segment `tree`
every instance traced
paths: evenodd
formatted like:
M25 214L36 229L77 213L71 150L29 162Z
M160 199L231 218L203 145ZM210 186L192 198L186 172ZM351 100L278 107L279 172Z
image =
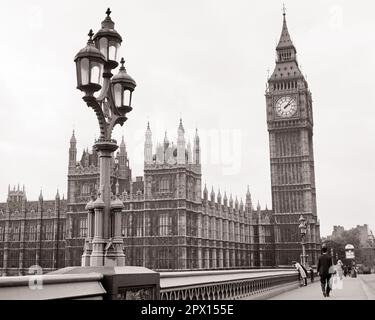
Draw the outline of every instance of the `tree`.
M325 238L324 242L327 246L330 253L331 247L334 251L334 258L336 258L336 254L338 254L338 258L342 260L346 260L345 255L345 246L348 244L352 244L355 249L355 254L356 260L360 258L360 248L361 250L360 241L360 232L357 228L353 228L349 230L344 230L339 236L335 237L330 237L329 239Z

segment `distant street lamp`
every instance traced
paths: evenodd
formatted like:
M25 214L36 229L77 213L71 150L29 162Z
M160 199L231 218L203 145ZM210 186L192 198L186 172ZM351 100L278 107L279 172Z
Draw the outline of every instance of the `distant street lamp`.
M123 239L121 233L121 210L125 207L119 197L118 184L116 188L116 198L111 199L110 175L112 154L118 148L116 140L112 139L113 128L118 124L122 126L127 119L126 114L131 111L132 94L136 86L136 82L127 73L124 65L125 61L121 59L121 66L117 75L113 76L111 71L118 66L117 58L118 50L123 40L114 28L114 23L110 16L111 12L108 8L106 18L101 24L102 28L94 35L91 29L88 35L89 39L86 47L79 51L75 57L77 80L77 88L85 93L83 99L87 105L93 109L98 119L100 130L100 136L94 146L99 155L100 183L97 197L92 199L86 206L88 213L88 230L82 261L82 266L125 266L125 257L123 249Z
M305 268L306 266L306 262L305 243L305 239L307 231L306 220L301 214L299 221L300 222L299 227L301 238L302 252L301 259L301 263Z

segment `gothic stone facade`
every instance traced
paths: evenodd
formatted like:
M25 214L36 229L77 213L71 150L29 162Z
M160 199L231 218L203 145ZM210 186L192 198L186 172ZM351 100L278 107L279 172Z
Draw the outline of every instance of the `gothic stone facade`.
M249 189L247 192L245 204L237 199L213 191L209 194L206 186L202 192L199 135L195 135L193 153L190 144L185 143L184 129L180 121L176 147L165 138L164 143L156 147L156 154L152 153L151 131L149 125L146 132L144 177L137 177L133 182L124 140L120 145L120 149L113 161L111 180L114 195L117 188L125 207L123 211L122 228L127 265L136 265L158 270L184 270L265 267L274 265L274 255L272 215L271 209L261 210L260 205L254 210ZM81 159L77 161L76 139L74 133L70 141L68 175L68 198L60 200L59 194L54 201L44 201L41 193L38 201L27 201L25 190L9 190L7 202L0 205L0 269L5 275L27 274L31 266L40 265L45 272L66 266L80 266L84 243L87 232L87 214L85 206L97 189L99 179L98 156L95 151L84 150Z
M123 225L128 264L140 265L159 270L245 268L274 265L273 254L272 214L270 210L253 209L249 189L247 192L245 205L237 199L234 202L231 194L229 199L226 194L222 197L220 189L216 197L213 188L208 198L208 191L205 185L202 197L201 167L199 137L196 132L192 151L190 143L185 144L185 133L181 120L177 132L177 144L170 143L166 135L163 144L157 144L156 154L153 154L151 132L149 124L146 131L144 173L144 197L135 200L125 201Z
M66 200L60 198L59 194L57 193L55 200L44 201L41 193L38 201L27 201L26 196L25 189L20 190L19 188L8 189L7 203L0 203L0 274L5 275L12 275L27 274L31 272L39 271L38 268L29 268L35 266L40 266L45 273L65 266L65 252Z

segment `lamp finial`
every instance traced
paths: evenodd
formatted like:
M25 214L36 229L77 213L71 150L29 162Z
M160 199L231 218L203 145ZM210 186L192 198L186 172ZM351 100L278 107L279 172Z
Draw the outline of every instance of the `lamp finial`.
M109 17L112 12L111 11L109 7L106 12L107 16Z
M124 67L125 61L123 57L122 57L120 61L121 66L120 69L120 70L125 71L126 71L125 66Z
M90 29L88 34L89 38L89 41L87 42L92 43L93 42L92 38L94 34L92 29Z

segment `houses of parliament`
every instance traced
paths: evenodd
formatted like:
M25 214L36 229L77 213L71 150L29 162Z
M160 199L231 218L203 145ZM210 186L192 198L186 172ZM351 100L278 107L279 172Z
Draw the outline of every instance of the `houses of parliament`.
M195 133L192 145L186 141L184 126L181 118L177 128L177 139L175 143L169 140L166 133L162 144L153 145L151 125L147 124L144 147L144 175L133 179L124 137L117 152L112 156L111 183L113 196L118 195L125 207L122 212L122 232L127 265L142 266L155 270L196 270L275 267L289 265L294 261L300 260L301 246L299 219L302 215L308 222L305 243L308 264L315 265L320 251L319 221L317 215L313 147L313 123L312 100L308 85L298 66L295 47L290 37L284 12L281 36L276 49L276 63L274 71L267 81L266 98L267 127L269 134L272 202L272 209L263 208L253 203L249 187L244 186L245 200L240 199L222 190L214 190L202 184L201 151L199 132ZM0 271L2 275L27 274L31 266L39 265L46 272L68 266L80 266L87 230L87 216L86 205L98 190L99 178L98 155L95 150L84 149L80 160L77 156L77 140L73 131L69 147L68 180L67 198L61 198L58 191L54 200L45 200L41 191L38 201L28 201L25 187L9 187L6 202L0 204Z

